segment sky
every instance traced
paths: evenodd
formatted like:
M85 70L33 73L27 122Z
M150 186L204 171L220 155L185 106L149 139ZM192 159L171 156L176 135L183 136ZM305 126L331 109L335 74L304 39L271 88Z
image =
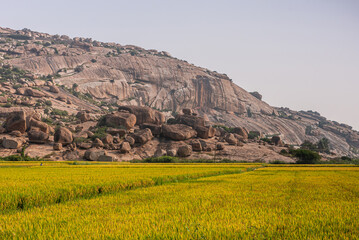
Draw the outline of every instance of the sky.
M317 111L329 119L348 124L359 131L359 1L355 0L244 0L122 0L82 1L20 0L14 1L0 0L2 10L0 16L0 26L16 29L28 28L35 31L71 36L90 37L95 40L135 45L148 49L154 49L168 51L175 57L218 72L227 74L234 82L248 91L259 91L263 96L263 100L273 106L288 107L294 110L310 110Z

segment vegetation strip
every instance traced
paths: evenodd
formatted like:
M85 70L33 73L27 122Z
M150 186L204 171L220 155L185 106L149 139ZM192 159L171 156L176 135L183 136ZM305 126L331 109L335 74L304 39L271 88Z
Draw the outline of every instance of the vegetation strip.
M230 170L212 171L199 173L170 176L154 177L147 179L139 179L139 181L129 182L130 183L119 182L115 184L110 184L96 185L83 188L65 189L61 189L63 191L53 192L51 196L41 196L40 199L32 196L20 195L15 200L16 202L12 204L7 204L1 200L0 207L3 213L21 210L25 210L34 207L40 207L45 205L56 204L79 199L87 199L106 194L112 194L120 191L124 191L148 187L157 186L165 184L182 182L208 177L242 173L246 171L252 171L257 168L252 168Z

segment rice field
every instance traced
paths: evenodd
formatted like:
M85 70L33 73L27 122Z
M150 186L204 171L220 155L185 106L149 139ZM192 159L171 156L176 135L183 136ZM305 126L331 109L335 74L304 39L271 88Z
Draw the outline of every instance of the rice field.
M2 207L0 218L0 239L359 239L359 167L347 165L312 166L243 164L146 164L72 165L67 163L40 166L22 167L20 163L14 167L0 167L0 196ZM16 197L6 198L10 192L15 196L26 196L26 200L35 202L23 208L11 207L11 198L16 202ZM127 186L136 183L133 187L116 187L102 193L95 192L83 196L78 189L88 189L116 185ZM46 199L57 198L60 190L72 192L69 197L59 202L50 200L39 201L42 197Z

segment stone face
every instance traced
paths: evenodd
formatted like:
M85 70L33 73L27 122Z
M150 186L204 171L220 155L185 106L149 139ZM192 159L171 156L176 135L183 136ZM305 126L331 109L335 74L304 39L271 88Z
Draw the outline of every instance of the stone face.
M54 137L54 141L57 143L63 143L61 144L65 145L69 144L73 142L73 136L72 132L68 129L64 127L59 127L55 132Z
M167 155L167 151L164 149L158 148L160 149L157 149L153 156L154 157L159 157Z
M113 144L113 139L112 135L108 134L102 139L102 142L105 144Z
M128 142L132 147L135 143L135 139L134 138L130 136L126 136L125 138L125 142Z
M147 128L151 130L152 134L152 135L157 136L161 135L162 131L162 126L160 125L148 123L143 123L145 124L141 124L140 128L143 129Z
M169 148L166 152L167 156L170 156L175 157L177 154L177 150L172 148L170 150Z
M179 141L185 140L189 139L193 137L197 134L195 130L193 130L193 128L186 125L180 124L175 124L171 125L163 125L162 128L162 133L164 137L174 140Z
M82 122L86 122L91 120L90 114L86 112L78 112L76 116L77 116L78 119Z
M114 158L116 157L104 155L100 155L98 159L98 161L103 161L112 162L118 160Z
M23 141L21 139L12 137L7 137L2 140L2 146L7 149L18 149L23 146Z
M115 136L118 135L120 137L122 137L126 135L127 131L125 129L121 129L111 128L111 127L106 130L107 132L108 133Z
M217 143L216 146L216 150L224 150L225 146L223 143Z
M60 143L54 143L53 145L53 149L56 151L58 151L62 150L62 144Z
M180 147L179 146L177 153L178 156L181 157L189 157L192 153L192 147L189 145L185 145Z
M203 127L205 126L205 122L204 118L192 115L177 115L175 119L178 124L182 124L193 127L195 130L198 127Z
M106 155L106 151L105 150L91 149L90 149L85 152L84 157L87 160L94 161L98 161L100 157L101 156Z
M44 93L36 89L30 88L25 88L24 90L24 94L22 95L30 96L38 98L44 97L45 95Z
M202 146L200 141L198 140L192 140L190 144L191 144L193 152L194 151L202 151Z
M48 124L45 123L41 121L39 121L33 118L31 118L29 122L29 129L30 129L34 127L41 129L39 130L41 131L48 134L50 131L49 132L49 128Z
M58 87L54 86L55 85L50 85L49 87L49 91L53 93L59 93L60 92Z
M24 133L25 132L27 128L26 121L26 115L24 111L19 111L21 112L15 112L10 115L6 120L4 124L5 128L7 132L11 132L16 130L22 132L20 133Z
M143 144L144 144L152 139L153 137L151 130L148 128L140 130L139 130L133 134L134 138L136 143Z
M185 109L182 109L183 114L186 115L192 115L192 110L187 108L183 108Z
M283 145L283 143L280 137L278 136L273 136L271 139L271 143L275 144L274 145L282 147Z
M121 145L120 152L122 153L126 153L130 152L131 148L131 146L129 142L123 142Z
M12 131L9 135L17 137L21 137L22 133L20 131L16 130L14 131Z
M145 106L121 106L120 105L119 110L124 110L129 112L135 115L137 120L135 125L139 125L145 123L161 124L165 122L165 118L164 115L160 112L149 107Z
M262 100L262 95L259 93L255 91L256 92L250 92L250 94L259 100Z
M236 145L238 144L238 140L231 132L229 135L228 133L225 139L228 144L232 145Z
M78 143L77 146L81 149L90 149L92 147L92 143L88 142L80 142L82 143Z
M203 139L206 139L214 137L215 133L215 129L214 128L210 126L208 127L203 127L201 126L196 128L197 134L197 136Z
M92 146L92 147L96 148L100 148L104 147L104 143L98 138L97 138L93 141Z
M66 160L75 161L73 160L78 160L80 159L79 152L75 150L66 150L63 154L63 158Z
M122 112L115 112L105 116L105 125L111 127L122 127L126 129L131 129L136 123L136 117L134 114Z
M245 128L241 127L237 127L233 128L231 132L234 133L235 133L243 137L244 140L247 140L248 138L248 132Z
M39 143L43 144L48 140L49 136L50 135L46 133L41 131L31 130L28 132L29 142L32 143Z

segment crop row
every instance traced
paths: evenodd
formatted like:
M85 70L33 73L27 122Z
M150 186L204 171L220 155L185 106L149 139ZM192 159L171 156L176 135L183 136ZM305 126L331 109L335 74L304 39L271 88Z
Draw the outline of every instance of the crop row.
M185 182L138 189L85 200L78 200L57 205L53 205L5 214L0 219L0 239L25 239L33 237L37 239L356 239L359 235L359 210L358 205L359 171L300 171L267 170L237 174L209 177Z
M100 195L114 193L120 191L144 187L160 185L165 183L182 181L204 177L226 174L239 173L252 165L244 167L240 165L229 167L214 166L162 165L148 166L148 165L132 167L128 165L123 166L119 165L105 166L100 165L94 166L61 166L56 166L0 168L0 210L20 210L50 204L60 203L80 198L89 198Z

